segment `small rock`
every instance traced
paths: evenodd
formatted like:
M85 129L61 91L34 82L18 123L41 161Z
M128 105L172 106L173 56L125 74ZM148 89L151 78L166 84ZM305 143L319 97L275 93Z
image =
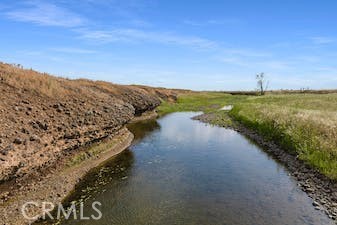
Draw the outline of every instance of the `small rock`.
M40 129L47 130L48 129L48 125L45 123L43 123L39 121L36 122L36 123L39 127Z
M1 150L1 154L3 155L7 155L9 151L13 150L14 148L15 147L11 144L9 145L5 148L6 149Z
M40 138L36 135L32 135L31 137L30 135L30 141L38 141L39 139Z
M5 157L7 155L9 150L6 148L1 150L0 149L0 154L4 155Z
M39 127L39 126L36 122L32 121L30 122L31 126L35 129L38 129Z
M22 133L29 134L29 131L27 129L23 128L21 130Z
M328 202L326 200L322 199L321 198L320 202L323 206L324 205Z
M80 136L80 132L79 131L75 131L72 133L68 133L67 131L64 135L64 138L67 139L73 139L81 137Z
M13 143L16 144L22 144L23 142L24 141L20 138L15 138Z
M87 116L90 116L94 114L92 111L89 111L85 112L86 117Z
M311 204L316 207L319 206L319 203L315 201Z
M5 192L1 194L0 199L5 200L9 197L10 193L9 192Z
M59 104L54 104L52 107L56 109L61 107L61 105Z
M310 193L314 192L314 189L310 187L308 188L307 188L304 190Z

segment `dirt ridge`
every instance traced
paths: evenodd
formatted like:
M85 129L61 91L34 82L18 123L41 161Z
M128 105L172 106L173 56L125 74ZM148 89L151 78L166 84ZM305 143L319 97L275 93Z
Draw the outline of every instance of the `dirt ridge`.
M113 135L135 117L145 112L155 109L160 104L161 100L176 100L176 92L169 89L130 85L119 85L101 81L92 81L83 79L73 80L52 76L48 74L22 68L20 65L0 64L0 182L19 179L38 172L56 163L63 156L74 150Z

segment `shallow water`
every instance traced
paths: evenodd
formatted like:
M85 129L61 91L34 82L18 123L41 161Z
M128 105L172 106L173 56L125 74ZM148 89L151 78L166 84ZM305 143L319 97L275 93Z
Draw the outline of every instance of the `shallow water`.
M91 172L82 183L70 200L85 199L85 215L97 214L91 208L91 203L96 200L102 203L101 210L104 216L99 220L87 220L83 221L65 220L60 224L121 225L150 225L154 224L169 225L175 224L250 225L256 224L261 225L334 224L325 214L314 209L311 199L297 187L296 183L288 174L286 169L253 143L240 134L232 130L207 125L190 119L196 113L174 113L155 121L143 122L129 127L135 133L136 139L133 145L117 157Z

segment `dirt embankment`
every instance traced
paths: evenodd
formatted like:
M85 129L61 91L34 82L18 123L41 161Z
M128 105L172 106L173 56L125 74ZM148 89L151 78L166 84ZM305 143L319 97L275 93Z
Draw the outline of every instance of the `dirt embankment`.
M74 150L113 135L134 117L148 111L152 110L160 104L160 98L176 100L176 92L172 90L139 86L128 86L99 81L79 80L70 80L56 77L30 70L26 70L16 66L0 63L0 179L0 183L36 174L53 165L61 158Z

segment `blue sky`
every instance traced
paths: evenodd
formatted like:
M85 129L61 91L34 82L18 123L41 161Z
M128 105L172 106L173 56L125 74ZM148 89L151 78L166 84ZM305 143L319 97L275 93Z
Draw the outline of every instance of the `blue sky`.
M337 88L337 1L332 1L288 0L278 1L216 1L186 0L182 1L130 0L44 0L0 0L0 61L22 64L25 68L30 68L60 76L75 78L81 77L98 80L103 80L125 84L139 84L200 90L252 90L256 88L255 73L266 72L271 89L328 88Z

